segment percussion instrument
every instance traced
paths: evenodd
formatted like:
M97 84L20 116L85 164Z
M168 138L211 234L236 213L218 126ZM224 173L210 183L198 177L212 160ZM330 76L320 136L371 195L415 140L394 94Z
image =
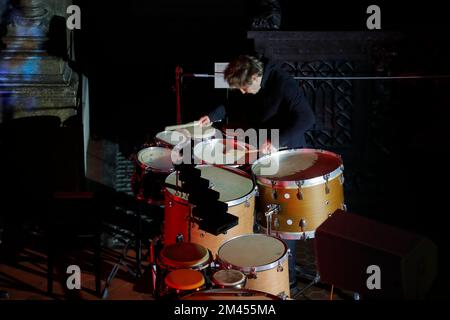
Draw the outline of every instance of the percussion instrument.
M281 240L272 236L261 234L249 234L236 237L227 241L219 248L217 256L217 261L221 269L234 269L243 272L247 278L246 288L265 292L282 297L289 297L290 293L289 284L288 256L289 252L286 244Z
M158 260L158 265L159 267L170 271L180 269L184 269L203 270L209 267L209 266L212 261L212 257L208 249L198 244L185 242L178 242L170 244L164 246L159 255Z
M268 293L255 290L245 289L209 289L211 290L200 291L189 294L185 296L181 297L181 300L282 300L282 298L276 296Z
M201 170L201 177L209 180L210 188L220 193L219 200L228 204L228 210L227 212L238 217L238 225L227 230L225 234L220 234L216 236L199 229L198 224L190 220L190 206L187 200L189 195L178 192L169 187L166 187L165 194L165 214L163 231L164 243L169 244L175 242L181 234L184 240L200 244L207 248L215 255L218 249L223 242L236 236L249 233L253 233L254 219L254 210L256 187L250 175L238 169L230 168L223 168L207 165L201 165L196 167ZM181 186L181 182L176 179L177 172L173 172L166 179L166 183Z
M252 171L256 177L259 192L257 222L262 228L272 235L276 235L282 238L291 240L314 237L314 231L322 223L336 210L345 208L343 186L344 181L343 172L343 163L340 156L332 152L312 149L292 149L277 152L264 156L256 161L252 166Z
M172 148L176 146L176 145L183 144L188 142L188 137L184 134L179 131L163 131L158 133L157 133L155 137L156 145L168 148Z
M205 278L201 272L196 270L188 269L178 269L170 272L166 275L164 279L165 285L165 289L163 295L167 296L171 296L174 298L178 298L178 297L198 290L205 289Z
M150 203L158 204L162 204L164 201L163 185L166 178L174 169L172 161L172 150L168 148L154 146L148 147L141 150L137 153L135 167L134 188L134 192L137 196L138 199L146 200Z
M245 287L246 281L246 276L241 271L232 269L223 269L219 270L212 274L211 279L214 287L219 288L229 288L240 289Z
M193 151L194 159L195 163L222 165L233 166L237 167L243 165L254 162L257 158L257 149L249 144L245 143L242 141L234 139L210 139L212 140L203 141L195 145Z

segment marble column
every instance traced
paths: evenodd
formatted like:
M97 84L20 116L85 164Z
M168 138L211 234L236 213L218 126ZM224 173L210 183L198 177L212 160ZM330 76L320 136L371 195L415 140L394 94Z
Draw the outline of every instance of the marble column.
M76 97L78 78L72 71L62 57L51 56L47 51L48 36L50 21L53 15L48 9L48 0L10 0L12 9L10 10L6 36L2 38L3 48L0 52L0 122L10 119L36 115L55 115L60 117L62 121L76 114Z

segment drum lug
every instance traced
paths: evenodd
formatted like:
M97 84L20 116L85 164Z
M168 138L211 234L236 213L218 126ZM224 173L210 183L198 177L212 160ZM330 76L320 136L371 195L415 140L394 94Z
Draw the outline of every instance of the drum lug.
M169 208L172 208L173 207L173 203L174 202L170 201L167 203L169 204Z
M267 234L270 235L271 235L272 220L272 216L275 214L279 214L278 213L280 209L280 205L278 204L270 204L268 205L267 206L267 210L264 214L266 218L267 230ZM278 224L278 220L275 216L274 224ZM278 227L279 226L274 227L277 229Z
M276 183L275 181L271 181L272 189L272 198L275 200L277 200L278 194L277 196L277 192L275 188Z
M278 297L282 300L287 300L288 296L284 291L282 292L279 294L278 293Z
M330 176L331 175L327 174L323 176L323 178L325 181L325 193L328 194L330 193L330 188L329 190L328 181Z
M301 228L301 232L303 233L303 237L302 237L304 241L308 240L306 238L306 234L305 230L304 230L307 223L306 220L302 219L301 219L299 223L299 227Z
M257 185L255 188L255 195L257 198L260 194L259 193L259 189Z
M246 277L249 279L257 279L257 275L256 268L254 267L252 267L250 272L248 276Z
M301 188L304 184L304 180L300 180L295 182L298 188L297 195L298 200L303 200L303 193L301 189Z
M246 200L244 205L246 208L250 207L250 202L247 200Z
M284 269L282 265L279 263L277 267L277 272L283 272Z
M345 179L343 174L342 173L339 177L339 181L341 185L343 185L345 180Z
M341 207L341 208L343 211L347 211L347 207L346 204L343 203Z

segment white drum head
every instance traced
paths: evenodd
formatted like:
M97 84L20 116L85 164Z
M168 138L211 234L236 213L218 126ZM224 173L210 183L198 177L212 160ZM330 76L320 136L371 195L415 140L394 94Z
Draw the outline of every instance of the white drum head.
M201 177L210 180L210 188L220 193L219 201L225 202L230 206L236 205L245 201L254 193L255 187L252 179L244 172L237 169L232 169L240 174L238 174L226 169L208 165L204 165L195 167L201 170ZM172 172L166 179L166 183L175 185L176 181L176 172ZM166 188L171 194L175 195L175 190L170 188ZM181 197L187 201L187 196L183 194ZM177 185L181 186L181 182L179 180Z
M185 143L188 139L185 134L182 133L178 131L161 131L163 132L159 132L156 136L156 138L170 145L174 146L180 143Z
M207 141L203 141L195 145L193 152L196 159L208 164L225 165L246 164L246 156L248 152L255 149L255 148L241 141L233 139L212 139Z
M328 151L311 149L292 149L276 152L265 156L257 160L252 167L252 172L259 178L265 178L276 181L298 181L311 179L329 174L340 168L342 164L342 160L338 155Z
M221 261L232 265L241 269L250 269L253 267L261 267L270 265L276 262L285 256L287 249L286 245L280 239L262 234L249 234L234 238L228 241L221 246L218 251L218 256Z
M181 129L180 128L180 132L194 140L197 140L210 139L217 136L221 135L220 131L211 126L207 126L201 127L203 126L194 125L196 126L191 126Z
M137 157L138 162L140 163L142 167L147 168L153 169L157 171L165 172L169 172L173 171L174 167L172 162L171 155L172 150L168 148L158 147L148 147L138 152Z

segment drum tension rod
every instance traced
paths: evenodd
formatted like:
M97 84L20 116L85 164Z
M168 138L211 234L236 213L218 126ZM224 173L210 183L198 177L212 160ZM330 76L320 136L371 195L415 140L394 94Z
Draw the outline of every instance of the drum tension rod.
M272 231L272 215L278 213L280 209L280 205L278 204L271 204L267 205L267 207L268 210L265 212L267 227L267 234L270 235L271 235Z
M297 196L298 200L303 200L303 193L301 189L304 184L304 180L300 180L295 182L298 188Z
M325 181L325 193L328 194L330 193L330 190L328 184L329 179L330 175L328 174L327 174L323 176L323 178Z

